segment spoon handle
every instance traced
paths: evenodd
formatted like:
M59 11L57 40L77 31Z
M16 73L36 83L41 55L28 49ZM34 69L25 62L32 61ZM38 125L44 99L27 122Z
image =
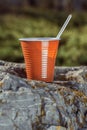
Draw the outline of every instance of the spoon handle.
M58 39L60 39L60 37L68 24L72 16L71 13L67 18L59 32L57 36L55 37Z

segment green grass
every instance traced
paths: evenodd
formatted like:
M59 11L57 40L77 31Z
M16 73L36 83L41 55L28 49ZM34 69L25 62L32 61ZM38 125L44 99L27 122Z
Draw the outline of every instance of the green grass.
M52 11L43 11L32 9L30 10L26 10L20 11L17 13L0 15L0 55L0 59L10 61L19 62L23 62L23 57L21 47L18 39L24 37L55 37L66 18L68 14L54 12ZM87 22L86 13L82 13L76 14L78 13L73 13L73 17L70 23L63 34L61 38L58 52L56 61L56 65L69 66L83 65L87 65Z

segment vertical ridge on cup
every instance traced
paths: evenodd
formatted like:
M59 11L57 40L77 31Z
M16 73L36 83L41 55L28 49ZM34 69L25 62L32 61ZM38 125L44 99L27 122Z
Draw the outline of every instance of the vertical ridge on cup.
M28 45L24 42L21 42L21 44L22 48L25 61L26 65L27 78L32 79L31 65L31 61L30 50L28 49L30 49Z

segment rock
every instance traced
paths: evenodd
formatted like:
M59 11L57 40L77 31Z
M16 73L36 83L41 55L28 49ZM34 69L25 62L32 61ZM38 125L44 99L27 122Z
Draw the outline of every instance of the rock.
M66 130L66 128L59 126L52 126L47 129L48 130Z
M28 86L26 82L23 78L22 80L21 78L14 75L12 75L8 73L5 75L4 74L3 81L1 81L2 83L2 89L5 90L11 90L16 91L21 87L25 87L23 88L29 87L29 84Z
M56 80L54 82L62 86L63 85L66 87L68 87L72 89L81 91L81 92L85 93L86 96L87 94L87 68L85 65L84 67L82 66L80 67L56 67L55 70L55 76L54 80Z
M26 79L25 68L24 64L11 63L3 61L0 61L0 130L52 130L87 130L87 68L85 67L56 67L55 70L55 75L53 83L46 83L41 81L29 80Z
M23 64L18 63L20 64L18 64L10 62L0 61L0 71L3 72L9 73L23 78L26 78L25 65Z
M68 81L76 81L78 83L84 83L84 81L87 81L87 67L86 66L82 66L80 67L55 67L55 80Z

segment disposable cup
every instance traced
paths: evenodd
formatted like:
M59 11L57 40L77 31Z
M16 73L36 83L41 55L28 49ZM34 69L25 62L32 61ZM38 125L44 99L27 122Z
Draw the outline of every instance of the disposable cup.
M47 82L52 82L54 78L54 70L56 57L58 49L59 41L57 38L22 38L18 40L20 40L20 41L23 53L26 67L27 78L30 79L35 80L39 80Z

